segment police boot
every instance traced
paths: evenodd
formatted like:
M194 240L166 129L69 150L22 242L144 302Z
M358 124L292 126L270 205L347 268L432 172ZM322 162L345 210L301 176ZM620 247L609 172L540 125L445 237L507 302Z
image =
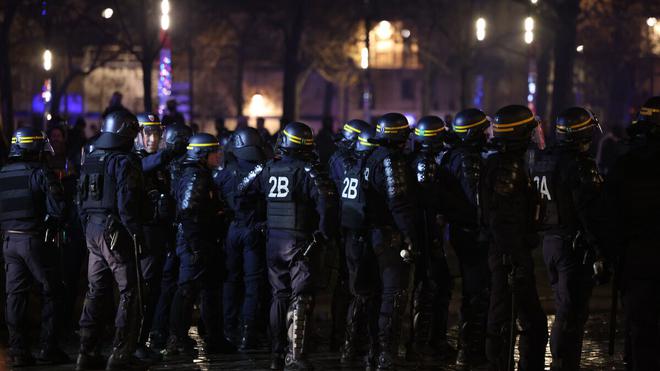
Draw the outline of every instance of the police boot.
M180 338L175 335L170 335L168 339L164 349L161 351L161 355L166 358L171 357L175 357L181 355L194 355L194 347L197 343L195 341L189 338Z
M11 367L16 368L33 366L35 364L35 360L33 356L29 351L22 352L13 354L9 354L8 362Z
M76 363L76 371L95 369L104 369L107 360L100 354L100 350L97 345L97 339L98 337L91 328L80 328L80 349Z
M237 349L235 345L223 336L212 336L212 335L205 338L204 343L204 351L208 354L231 354L236 353Z
M396 293L393 302L393 308L387 320L387 324L383 328L379 329L378 341L379 345L379 351L376 363L376 371L392 370L396 369L394 364L397 352L397 335L398 329L397 325L401 322L401 315L403 310L404 292Z
M292 304L288 315L289 329L288 333L289 337L289 351L285 358L285 370L313 370L311 363L307 359L307 352L309 336L309 318L311 314L312 302L312 297L307 295L302 295L295 298L294 303Z
M145 345L139 345L134 353L135 357L144 362L151 363L155 363L163 359L159 352L156 351L152 348Z
M62 350L55 346L48 346L41 349L36 358L39 362L51 365L67 364L72 362L71 358Z
M415 297L413 305L413 324L411 344L406 355L409 360L428 362L432 361L436 353L430 344L432 329L432 318L434 314L432 312L432 304L425 291L421 290Z
M106 370L115 370L138 369L145 368L146 364L136 358L130 350L131 348L131 343L135 340L130 338L136 335L132 333L125 327L122 328L116 328L114 341L113 342L113 349L106 365Z
M271 356L270 370L276 371L283 370L285 365L285 358L283 355L274 353Z
M484 293L469 300L469 306L465 320L459 327L458 350L456 364L459 370L467 370L471 368L485 364L487 361L485 351L485 340L486 338L485 331L489 297L487 289Z
M341 349L341 355L340 362L343 364L348 364L354 362L358 351L357 346L357 340L361 319L364 318L363 313L363 308L364 298L355 295L350 304L348 314L346 319L345 338L344 343Z
M239 348L239 351L243 352L245 351L252 350L256 349L257 345L257 341L255 331L255 326L246 324L246 325L242 326L242 331Z

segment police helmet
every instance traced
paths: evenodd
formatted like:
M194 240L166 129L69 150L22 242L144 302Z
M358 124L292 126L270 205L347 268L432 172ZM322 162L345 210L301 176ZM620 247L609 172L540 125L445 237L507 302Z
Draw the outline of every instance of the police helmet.
M309 152L314 149L314 137L311 128L305 124L300 122L291 122L285 126L285 127L280 133L277 140L277 148L292 151L300 151Z
M165 129L163 137L164 137L165 145L167 149L173 151L177 155L182 155L186 152L186 148L189 140L193 134L192 130L190 127L183 124L177 124L168 125Z
M485 131L490 125L490 120L484 112L475 108L468 108L457 113L453 121L453 132L464 142L473 142L486 139L486 135Z
M232 152L237 158L249 161L263 161L267 158L264 149L264 145L262 137L256 129L251 127L247 127L245 128L241 128L235 131L231 137L231 144L230 144Z
M423 146L428 146L441 145L446 137L447 129L445 121L439 117L435 116L424 116L418 121L413 133L413 140Z
M140 129L137 117L131 113L125 110L120 110L111 113L106 116L102 124L101 134L95 143L95 147L101 149L113 149L128 145L134 141Z
M592 112L582 107L572 107L563 111L558 115L555 128L557 140L560 142L569 143L584 142L591 141L594 128L599 126L598 120Z
M367 122L357 119L353 119L344 124L340 132L336 136L336 141L343 145L349 147L356 143L357 138L361 131L370 126Z
M355 151L359 153L364 153L372 150L379 145L372 142L376 136L376 132L375 128L369 125L364 127L358 135L357 140L355 146Z
M196 162L200 160L205 159L210 154L219 151L220 147L218 139L214 136L210 134L206 133L199 133L192 136L189 141L187 146L186 157L187 160Z
M640 109L638 115L631 128L633 133L640 132L646 132L660 127L660 96L654 96L647 100Z
M538 126L538 120L528 107L521 105L508 105L498 110L495 115L492 124L494 139L505 142L524 142L530 140L533 129Z
M393 144L401 144L406 142L410 133L410 128L406 118L403 114L397 113L387 113L379 118L377 121L376 131L376 135L373 141L375 142Z
M45 152L47 153L54 154L53 148L50 144L46 135L43 131L30 127L24 127L16 130L13 134L11 140L11 145L9 153L9 158L33 158Z
M140 131L144 134L149 135L154 134L159 137L160 137L162 133L162 125L158 115L148 112L146 113L141 113L136 116L140 127ZM137 149L145 149L146 145L143 141L143 137L138 136L136 143Z

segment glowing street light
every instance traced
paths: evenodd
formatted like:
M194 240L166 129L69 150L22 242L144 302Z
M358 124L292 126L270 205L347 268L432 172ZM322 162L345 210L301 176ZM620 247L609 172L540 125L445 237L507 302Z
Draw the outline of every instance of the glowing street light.
M106 19L110 19L113 16L114 12L112 8L105 8L102 13L102 17Z
M531 17L526 17L524 23L524 28L525 32L524 36L524 40L526 44L530 44L533 42L534 38L534 34L533 32L535 23L533 18Z
M377 27L376 30L376 35L381 39L386 40L391 38L393 34L392 26L390 22L385 20L379 22Z
M360 63L361 69L368 69L369 65L369 51L367 47L363 47L361 50L361 59Z
M647 26L652 27L654 27L658 22L657 18L655 17L648 17L646 21Z
M476 37L478 41L482 41L485 39L486 35L486 25L487 25L486 21L483 17L479 17L481 18L478 18L475 24L476 28Z
M169 0L162 0L161 3L161 29L165 31L169 29L170 23L170 19L169 15L170 11L170 5Z
M52 67L52 54L50 50L46 49L43 54L43 67L45 71L50 71Z
M538 0L530 0L530 2L534 5L538 4Z
M579 53L583 53L584 49L584 45L581 44L576 47L576 51Z

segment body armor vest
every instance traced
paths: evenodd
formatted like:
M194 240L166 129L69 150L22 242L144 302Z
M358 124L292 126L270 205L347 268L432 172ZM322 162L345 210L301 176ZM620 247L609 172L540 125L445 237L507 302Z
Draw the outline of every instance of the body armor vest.
M540 229L545 230L559 226L561 222L559 213L557 187L557 183L559 175L557 169L558 157L550 153L538 153L535 157L530 173L531 179L538 192L541 204Z
M4 221L16 219L33 219L43 221L46 213L44 203L34 199L36 195L30 186L30 180L34 172L38 170L38 167L25 163L15 163L4 166L0 172L0 221Z
M294 183L299 179L298 173L304 169L293 164L280 164L279 161L274 161L264 169L267 182L266 196L267 206L267 221L269 229L280 229L289 230L307 233L313 231L315 228L317 218L311 202L302 195L297 194L296 190L298 185Z
M345 165L344 174L340 190L340 196L342 215L341 217L342 227L353 229L359 229L364 226L365 214L366 198L364 194L364 182L363 171L365 159L357 159Z
M96 151L86 157L84 164L82 165L79 186L79 192L80 208L87 213L116 213L117 209L116 183L116 179L108 175L107 166L109 160L117 153L102 151Z
M229 206L235 214L235 220L239 221L244 221L245 217L243 215L247 212L256 211L258 215L262 208L262 203L258 202L261 196L246 192L249 188L264 170L264 164L257 164L250 170L243 170L234 162L228 165L227 170L231 172L232 176L232 181L231 190L227 197L227 202Z

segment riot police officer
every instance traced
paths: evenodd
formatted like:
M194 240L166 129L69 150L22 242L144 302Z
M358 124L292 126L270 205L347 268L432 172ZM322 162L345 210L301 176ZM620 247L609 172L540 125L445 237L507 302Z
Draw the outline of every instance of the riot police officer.
M137 348L135 354L140 359L153 361L159 359L159 354L148 348L146 344L160 293L160 288L163 265L167 244L171 242L167 240L174 217L174 202L170 194L170 176L167 169L173 155L169 148L159 149L162 132L161 121L155 113L143 113L136 116L140 125L140 132L136 141L136 153L141 160L144 177L146 202L145 206L144 243L140 259L140 271L143 287L142 296L142 321L139 327L139 334Z
M32 279L41 285L42 302L40 350L37 360L54 364L66 363L70 361L67 355L59 348L58 339L61 322L62 287L57 266L59 251L53 240L57 240L58 230L63 223L65 217L63 188L52 171L45 166L45 155L54 153L44 132L32 128L20 128L13 133L9 156L9 163L0 169L0 227L3 237L3 250L6 273L6 321L9 332L9 361L12 367L31 366L35 361L29 349L27 318L27 304Z
M280 155L267 163L258 180L261 192L265 195L267 204L267 259L268 277L272 288L273 298L270 314L272 345L272 357L271 369L312 369L307 358L314 289L313 279L321 273L312 269L310 261L321 248L314 243L321 239L329 239L337 234L337 199L333 185L321 168L314 153L314 139L311 129L303 123L293 122L288 124L280 134L276 145ZM285 356L287 331L289 335L288 352Z
M165 345L168 336L169 316L172 300L177 288L179 261L175 251L176 241L176 227L171 222L166 231L166 248L160 283L159 295L152 322L149 341L151 348L162 349ZM183 124L173 124L166 127L163 134L163 139L165 143L165 149L170 152L171 159L167 164L166 171L169 175L169 186L168 195L173 198L173 192L172 185L176 183L182 174L182 161L185 155L189 139L193 135L190 127Z
M556 123L557 146L540 153L535 160L531 175L544 205L545 214L541 222L543 233L543 253L551 284L555 293L556 318L553 324L550 343L553 358L551 370L579 370L581 348L584 326L588 316L588 306L593 284L593 263L602 258L596 236L596 223L594 216L602 181L595 162L589 153L593 131L598 125L596 117L589 111L580 107L572 107L559 114Z
M366 215L369 242L376 257L379 275L373 278L380 281L381 301L378 322L378 344L371 344L370 353L367 358L368 366L376 366L378 370L388 370L394 368L394 358L397 351L399 328L406 303L406 290L409 277L409 264L404 261L400 255L405 250L407 255L413 255L417 237L415 225L415 203L413 196L414 178L408 166L404 153L405 146L410 130L407 120L401 113L388 113L378 119L374 141L379 145L368 158L364 172L365 181Z
M362 120L353 119L344 124L340 132L336 136L336 150L333 152L328 161L328 170L330 178L336 183L337 191L341 194L346 171L348 166L353 163L352 159L354 156L353 151L356 147L358 134L371 126ZM342 335L350 335L347 333L345 334L347 313L349 306L350 290L348 286L349 275L346 264L345 246L346 242L340 243L339 254L339 259L337 281L333 292L331 312L332 322L332 328L330 342L330 351L336 350L341 342ZM342 239L345 235L343 228L347 223L342 222Z
M473 366L477 366L485 361L485 335L489 293L488 244L479 238L479 220L478 216L479 200L478 191L483 165L483 154L488 137L486 132L491 124L484 112L474 108L468 108L456 114L453 124L453 132L460 140L442 156L442 166L448 175L443 179L448 195L447 216L449 220L449 240L458 258L462 283L462 301L461 299L458 351L456 362L458 366L465 369Z
M266 158L263 139L256 129L248 127L236 130L231 137L232 156L236 161L229 161L225 167L214 174L214 182L219 189L223 199L233 214L233 219L230 224L224 248L226 277L223 286L224 322L225 337L232 338L239 321L239 313L242 313L241 339L239 349L244 350L253 349L256 344L256 332L257 310L264 284L265 262L265 238L264 234L266 214L265 202L258 192L255 182L263 170ZM241 280L245 285L242 312L239 293Z
M491 294L487 325L486 353L492 370L511 370L513 360L513 345L519 325L521 329L519 343L519 370L543 370L545 346L547 340L547 329L546 318L540 303L535 283L534 268L531 251L538 244L534 221L539 212L539 202L524 161L524 155L529 145L532 134L538 123L532 112L526 106L510 105L502 108L496 112L492 126L495 151L487 157L480 181L480 198L484 230L489 240L489 265L491 273Z
M215 195L211 171L220 164L219 144L215 136L205 133L198 133L190 138L186 154L181 163L182 169L180 176L172 187L177 207L176 215L178 224L176 252L180 262L179 267L177 289L173 299L169 318L170 326L170 335L167 346L163 353L167 356L193 352L187 336L193 313L193 307L199 296L201 304L201 316L205 331L205 349L206 353L228 352L233 350L220 334L219 307L220 276L216 265L220 263L219 250L215 244L217 226L214 222L220 206Z
M624 312L631 343L632 363L630 369L637 371L657 370L660 364L658 353L660 335L657 324L660 317L660 272L657 268L657 263L660 259L660 251L658 247L657 226L660 221L658 210L660 206L660 173L656 165L660 162L660 95L648 99L642 106L636 119L627 131L631 137L630 149L618 158L603 185L605 216L605 232L603 241L607 241L606 254L619 259Z
M446 340L448 315L452 283L443 245L444 217L446 213L446 194L442 171L440 166L444 147L449 135L445 122L437 116L425 116L418 121L412 136L416 150L411 154L411 168L415 175L417 189L422 196L418 199L416 220L418 227L420 259L416 263L415 291L412 312L413 322L410 355L422 361L429 361L440 358L446 359L454 355Z
M137 277L136 266L137 248L143 239L141 208L143 204L144 185L140 160L131 151L139 129L137 118L127 111L118 111L105 116L101 134L94 144L95 149L85 157L79 181L79 199L81 219L85 228L89 256L88 267L88 288L80 321L81 344L77 364L78 369L97 368L104 362L99 350L104 307L113 293L110 282L114 279L118 287L120 299L115 318L115 335L112 353L107 362L107 369L124 369L131 362L136 339L137 311Z
M360 131L353 145L354 152L343 159L341 174L334 174L333 177L338 184L341 204L341 219L342 233L348 277L348 285L351 295L346 321L344 344L341 350L341 363L348 364L354 362L359 352L364 349L359 342L358 337L363 327L367 327L367 333L372 343L376 343L378 322L377 313L378 297L377 293L379 288L375 279L378 275L378 268L373 250L369 246L365 214L366 200L363 189L365 181L364 172L369 155L379 145L368 142L375 138L376 133L373 127L365 123L359 126ZM352 127L358 127L352 120Z

